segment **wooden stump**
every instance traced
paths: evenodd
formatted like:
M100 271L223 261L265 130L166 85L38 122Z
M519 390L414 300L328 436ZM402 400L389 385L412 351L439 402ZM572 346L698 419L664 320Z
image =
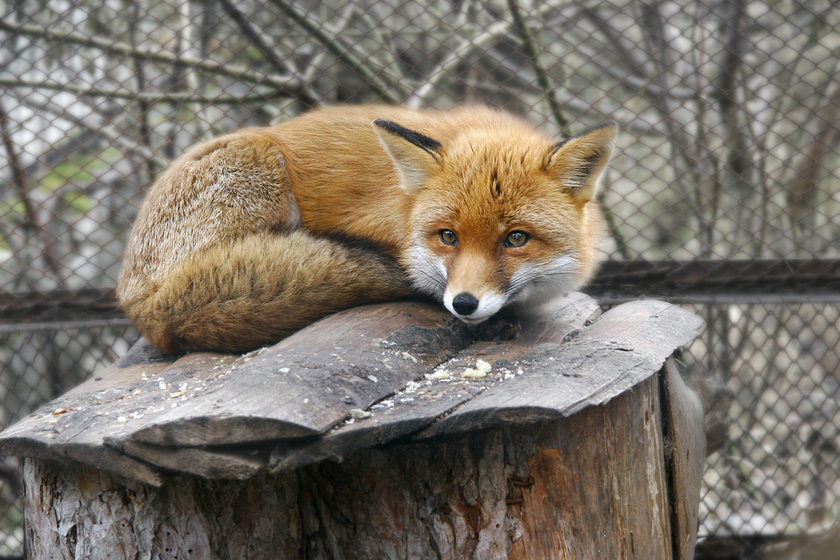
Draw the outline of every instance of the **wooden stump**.
M701 472L706 453L702 403L682 381L670 354L695 338L700 319L674 306L654 301L627 303L600 316L592 299L576 293L559 305L551 319L526 325L518 340L479 343L465 327L434 306L406 303L365 307L330 317L269 348L242 357L204 353L175 358L158 355L142 342L111 368L0 434L0 453L26 456L26 542L31 558L483 558L693 558Z

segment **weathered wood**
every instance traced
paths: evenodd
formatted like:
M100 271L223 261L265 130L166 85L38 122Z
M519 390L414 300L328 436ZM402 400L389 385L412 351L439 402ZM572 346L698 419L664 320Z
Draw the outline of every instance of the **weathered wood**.
M23 420L0 433L0 451L4 454L59 460L67 458L153 484L161 484L160 470L104 444L105 439L131 432L131 420L141 420L147 415L154 415L171 406L172 382L182 383L192 379L197 371L213 371L234 361L237 357L228 355L192 354L177 360L156 354L146 343L138 345L122 359L95 378L88 381L36 411Z
M187 396L188 406L168 411L132 431L131 439L150 444L184 446L238 444L250 442L311 436L322 433L347 417L350 409L365 408L400 389L475 340L466 327L435 305L412 303L357 308L322 319L316 328L305 329L270 347L237 360L224 372L207 381L200 393Z
M384 444L404 436L421 433L423 429L442 419L487 390L504 382L516 382L522 375L519 359L532 351L534 347L546 344L561 344L571 335L584 328L588 320L598 315L600 310L594 300L582 294L573 294L545 316L524 323L521 335L515 340L496 342L476 342L441 364L420 384L408 387L371 409L371 416L360 421L339 426L316 441L281 445L271 450L270 467L272 472L298 467L328 458L341 456L359 449ZM461 373L475 367L478 360L483 360L492 367L485 378L464 378ZM525 424L529 419L524 416L513 420Z
M177 359L159 355L142 343L109 369L0 434L0 452L26 456L28 542L34 558L133 558L139 551L152 557L207 558L689 558L692 553L704 453L703 410L667 358L697 335L701 320L680 308L658 301L631 302L601 315L593 299L575 293L541 317L525 318L519 339L500 342L477 341L473 333L437 306L420 303L397 303L354 309L325 319L271 347L243 356L197 352Z
M134 391L147 382L142 380L143 375L153 376L172 365L175 358L159 356L148 344L138 344L103 374L77 387L0 433L0 453L12 456L36 457L60 461L70 459L102 469L118 472L150 484L159 485L162 481L159 470L141 461L103 445L104 434L119 429L121 419L146 405L132 409Z
M478 343L459 355L455 353L476 341L471 332L437 306L418 303L387 304L351 310L325 319L265 350L240 357L224 354L194 353L174 361L142 345L112 367L0 435L0 447L13 454L55 459L73 457L130 477L148 470L148 463L167 469L215 477L247 477L262 469L277 470L336 455L419 431L511 372L504 364L530 349L528 344L551 341L559 345L568 334L579 330L599 308L590 297L576 293L560 304L546 320L528 322L520 340L507 343ZM362 422L363 429L351 429L326 439L313 438L343 423L354 409L362 409L404 391L452 357L453 378L433 391L424 384L420 393L395 400L394 410L372 409L373 417ZM460 372L479 358L492 359L496 371L485 380L462 380ZM283 441L269 453L242 447L245 443ZM311 443L311 449L301 448L300 440ZM406 404L416 398L416 406Z
M278 472L408 436L432 437L509 424L550 420L611 399L659 370L669 354L695 337L700 319L676 306L656 301L626 303L599 317L597 304L588 296L573 294L545 316L525 323L519 339L501 342L476 342L471 333L436 306L412 303L371 306L334 315L262 351L238 357L225 354L193 353L174 361L142 346L106 371L0 435L0 448L15 454L50 458L69 457L152 483L154 476L148 466L218 478L246 478L264 470ZM485 378L461 377L481 359L492 367ZM345 425L354 409L370 417ZM57 409L67 411L57 416L51 414Z
M666 475L663 462L661 413L657 379L649 378L635 388L603 406L591 407L555 424L558 429L540 430L536 443L536 453L529 460L529 474L536 481L533 488L522 492L522 521L530 538L516 542L510 559L563 558L585 559L628 558L672 558L667 496L662 490Z
M666 440L666 467L669 479L672 513L672 537L676 560L693 560L697 534L698 510L697 499L700 493L704 462L706 458L706 439L704 431L704 413L702 403L698 397L684 382L678 366L672 357L666 361L662 376L665 411L664 417Z
M134 478L136 472L149 482L146 463L156 455L140 456L140 463L125 452L144 448L142 444L172 447L212 445L224 446L318 435L349 417L350 409L363 408L396 392L475 340L467 328L435 304L401 303L358 308L331 316L267 349L239 357L227 354L193 353L174 361L142 344L95 379L90 380L0 434L0 451L7 454L55 459L68 457ZM168 468L181 459L176 454L159 465ZM229 470L210 465L224 477ZM184 463L188 471L193 463Z
M588 408L571 417L533 425L492 429L440 440L428 440L378 447L345 456L341 462L328 461L274 474L258 474L244 481L214 480L188 475L175 476L158 488L81 466L29 460L26 466L28 536L32 558L134 559L138 554L154 558L248 558L252 560L294 558L326 559L353 558L588 560L608 558L671 558L669 511L657 377L653 377L605 405Z
M513 383L494 386L426 430L423 435L431 436L453 433L516 422L539 421L573 414L585 407L605 403L658 371L666 359L679 347L694 339L702 323L699 318L676 306L658 301L628 302L612 309L574 336L541 344L534 340L530 345L530 351L519 359L524 374Z
M531 350L531 345L549 341L562 342L567 335L584 327L587 320L600 311L594 300L581 294L573 294L543 318L534 318L525 324L523 334L518 340L502 342L476 342L436 368L436 372L448 368L453 370L453 377L432 383L421 376L416 377L422 384L408 385L382 404L375 405L369 418L354 423L340 424L319 438L299 441L285 441L271 448L263 448L258 451L240 446L231 447L237 440L233 439L223 447L179 448L146 443L132 436L107 438L106 443L127 453L164 468L215 478L246 478L266 469L275 472L300 466L388 442L421 430L470 399L488 386L499 382L512 371L505 367L517 356ZM496 372L484 380L460 378L459 372L475 365L477 358L493 362ZM272 369L289 367L289 353L275 352L276 348L270 349L274 355ZM418 343L417 331L411 331L408 336L413 352ZM261 372L238 367L236 375L260 375ZM405 358L404 350L393 348L393 341L386 344ZM299 400L320 398L315 392ZM184 415L184 408L173 410ZM301 335L300 344L308 340ZM348 417L346 411L340 422Z

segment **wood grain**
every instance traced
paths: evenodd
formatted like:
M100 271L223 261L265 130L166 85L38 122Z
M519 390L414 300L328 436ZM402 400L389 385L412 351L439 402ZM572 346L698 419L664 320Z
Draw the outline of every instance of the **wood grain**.
M668 358L663 371L663 383L666 435L666 467L668 472L673 512L672 520L673 542L675 551L674 558L678 560L693 560L696 542L698 513L697 498L700 493L707 446L704 431L704 410L699 397L685 383L673 358Z
M649 300L642 302L631 302L614 308L572 336L531 344L528 352L517 356L516 365L524 371L513 382L494 385L420 434L429 437L502 425L511 422L522 423L547 420L576 413L586 407L605 403L657 372L677 347L687 344L696 337L702 321L694 315L676 306L662 302Z
M514 544L509 560L640 558L671 558L671 533L667 495L663 490L666 480L658 383L658 379L651 377L606 405L591 407L540 430L535 441L535 454L528 459L530 477L534 479L534 486L522 491L521 518L524 530L522 539Z
M602 406L588 408L573 416L541 424L492 429L454 437L379 446L345 455L341 461L327 460L274 474L258 473L244 480L212 479L184 474L168 479L158 488L84 466L43 461L26 461L27 527L31 528L28 544L33 558L133 559L146 553L149 557L202 559L247 558L251 560L364 558L576 560L670 558L670 526L661 423L657 408L659 390L656 378L650 378L635 389Z
M420 378L439 363L474 341L472 333L438 306L421 303L400 303L358 308L329 317L260 352L238 356L214 353L194 353L178 358L158 355L147 343L138 343L132 352L97 376L47 405L0 434L0 452L13 455L58 459L69 458L151 483L160 477L148 463L170 469L190 471L192 462L179 469L177 455L154 463L155 457L162 457L161 450L148 445L169 448L215 445L226 446L319 435L348 417L351 409L365 407L403 388L409 381ZM153 452L134 457L127 450L149 449ZM231 458L217 468L221 474L230 469ZM126 446L127 441L148 446Z
M160 480L154 468L216 478L246 478L261 472L280 472L407 437L428 438L496 427L553 420L610 400L658 371L669 354L695 337L700 319L677 307L652 300L621 305L600 316L597 304L586 295L572 294L544 315L524 320L522 333L516 340L500 342L476 341L472 333L437 306L420 303L386 304L355 309L329 317L269 348L242 356L198 352L177 359L160 355L143 343L112 367L0 435L0 452L51 459L67 457L149 482ZM476 367L481 359L491 367L485 378L463 376ZM354 410L359 420L349 420Z

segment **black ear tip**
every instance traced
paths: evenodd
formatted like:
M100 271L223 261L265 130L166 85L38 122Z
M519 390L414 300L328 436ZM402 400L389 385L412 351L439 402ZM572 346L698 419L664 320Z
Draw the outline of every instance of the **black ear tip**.
M375 119L372 124L388 132L393 133L396 129L401 128L396 123L382 119Z
M430 153L439 150L443 146L440 142L420 133L406 128L391 121L380 119L374 119L373 124L388 133L397 136L418 147Z

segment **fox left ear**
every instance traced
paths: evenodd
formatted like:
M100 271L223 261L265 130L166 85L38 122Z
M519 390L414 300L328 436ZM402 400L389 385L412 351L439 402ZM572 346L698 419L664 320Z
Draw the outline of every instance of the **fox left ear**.
M377 119L372 122L383 146L393 161L402 179L401 185L408 194L414 194L425 187L428 176L441 165L441 143L420 133L403 127L391 121Z
M597 193L601 176L610 159L618 131L618 124L613 121L606 121L554 146L549 152L546 162L547 171L569 189L574 199L585 203L594 198Z

